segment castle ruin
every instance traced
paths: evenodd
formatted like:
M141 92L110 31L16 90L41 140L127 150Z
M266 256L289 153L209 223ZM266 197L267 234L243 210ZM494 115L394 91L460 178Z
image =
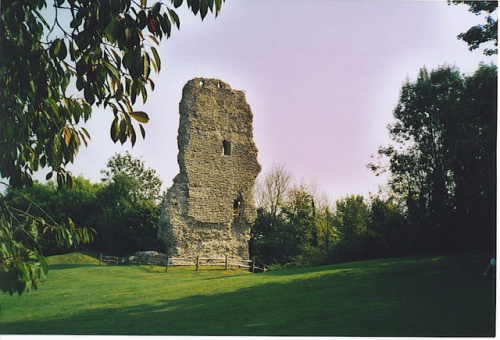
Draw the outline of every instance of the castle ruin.
M225 255L243 259L249 259L249 249L250 230L256 217L253 193L254 182L261 168L257 160L257 149L253 140L252 113L243 92L234 90L227 84L217 79L195 78L187 83L184 87L179 109L180 119L178 134L178 161L180 172L173 180L173 185L167 190L159 223L158 237L166 243L167 255L181 257L209 256L218 257Z

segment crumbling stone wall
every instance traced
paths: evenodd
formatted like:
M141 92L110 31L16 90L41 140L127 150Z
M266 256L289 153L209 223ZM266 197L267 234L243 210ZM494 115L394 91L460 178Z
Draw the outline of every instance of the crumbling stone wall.
M181 257L208 256L227 256L249 259L248 243L250 236L250 229L256 217L256 212L253 195L253 185L261 168L257 160L257 149L253 140L252 113L243 92L234 90L227 84L217 79L194 78L184 86L180 109L180 121L178 133L178 160L180 172L174 179L172 187L167 190L159 223L158 235L166 244L168 255Z

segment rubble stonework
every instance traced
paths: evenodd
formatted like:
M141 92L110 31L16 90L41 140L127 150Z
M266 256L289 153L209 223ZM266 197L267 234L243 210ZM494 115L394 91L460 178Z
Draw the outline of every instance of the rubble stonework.
M154 265L165 266L166 264L166 259L165 254L155 251L138 251L134 255L126 257L126 263L130 264L143 265L147 265L153 263Z
M227 84L217 79L195 78L187 83L184 87L179 109L180 119L178 134L178 160L180 172L174 179L172 187L167 190L159 223L158 237L166 243L167 255L176 257L219 256L227 255L244 259L249 259L248 242L250 238L250 230L256 216L253 194L254 182L261 169L257 159L257 149L253 140L252 113L243 92L234 90Z

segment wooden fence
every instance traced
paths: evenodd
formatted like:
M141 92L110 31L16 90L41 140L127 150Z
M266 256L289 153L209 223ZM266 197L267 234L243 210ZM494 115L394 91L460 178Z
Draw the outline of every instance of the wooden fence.
M168 257L166 262L165 271L169 272L168 271L169 266L195 266L195 270L197 271L203 266L217 266L224 267L225 271L232 267L247 269L251 269L252 272L255 272L255 269L261 269L265 272L265 268L259 268L255 266L255 261L251 260L246 260L231 258L227 256L221 257L202 257L198 256L194 258L182 258Z
M122 264L126 262L126 258L124 258L113 256L107 256L100 254L99 263L100 266L102 263L113 264Z
M266 268L265 264L262 268L256 266L254 260L244 260L230 257L226 255L223 257L201 257L199 256L186 258L168 257L165 262L163 257L163 261L159 261L165 263L165 270L167 273L170 266L194 266L197 272L202 266L215 266L224 267L225 271L231 268L237 268L248 269L254 272L257 270L265 272ZM107 256L100 254L99 262L100 266L102 263L111 264L128 264L129 262L127 257ZM151 255L148 262L151 267L159 262L158 259L159 256Z

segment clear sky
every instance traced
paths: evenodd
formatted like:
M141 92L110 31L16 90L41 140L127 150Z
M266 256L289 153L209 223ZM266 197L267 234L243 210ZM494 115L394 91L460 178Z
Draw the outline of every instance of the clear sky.
M455 37L472 26L483 22L483 17L469 13L466 5L447 5L446 1L430 1L276 0L226 0L218 17L208 15L203 21L184 10L178 12L181 19L180 31L173 31L171 38L160 43L161 72L152 76L157 88L149 96L146 105L136 105L135 109L147 111L151 119L146 126L146 140L138 139L136 146L113 144L109 136L109 128L114 115L109 111L96 109L87 127L92 137L88 148L82 147L74 164L68 167L74 173L98 182L108 159L116 152L130 151L132 155L142 159L148 167L155 169L167 189L178 172L177 152L178 106L183 85L193 77L214 77L227 82L232 88L245 91L254 115L254 139L259 150L258 158L265 173L275 163L284 163L297 181L313 183L333 201L346 195L375 193L385 179L376 177L366 166L380 146L390 143L386 126L392 122L392 111L398 101L399 92L406 77L414 81L420 68L425 66L430 70L445 64L457 66L463 73L470 74L476 70L480 62L496 62L496 57L485 57L481 49L470 52L466 44Z

